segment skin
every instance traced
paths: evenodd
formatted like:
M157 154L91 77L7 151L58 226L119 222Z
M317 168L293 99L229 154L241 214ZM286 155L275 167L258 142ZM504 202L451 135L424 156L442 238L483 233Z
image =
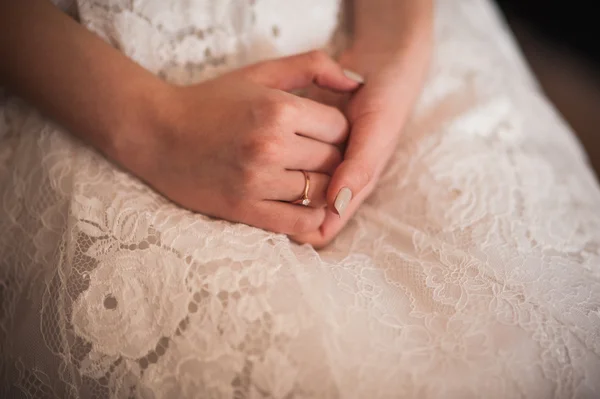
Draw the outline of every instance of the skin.
M0 38L0 83L64 126L69 131L176 203L193 211L290 235L296 241L321 247L331 241L374 187L421 87L429 55L432 7L431 0L356 0L353 6L356 37L352 45L336 63L319 51L257 64L193 86L183 87L171 85L157 78L68 17L46 0L0 0L0 25L5 29ZM341 187L350 187L354 196L341 219L332 212L335 197ZM304 177L300 170L310 171L312 206L304 207L288 203L302 196ZM344 76L342 66L366 76L366 84L359 89L359 84ZM310 100L286 92L313 86L317 85ZM340 151L340 143L346 143L346 153Z
M260 63L193 86L179 87L164 82L138 65L75 22L46 0L0 0L0 24L5 31L0 37L0 82L60 123L72 133L96 148L109 159L128 170L174 202L193 211L286 234L301 234L318 229L325 217L325 194L331 175L343 158L338 144L347 141L348 121L338 109L287 93L313 84L336 91L349 92L356 90L359 84L345 76L339 64L319 51ZM305 177L300 170L309 170L312 184L310 208L286 202L298 199L303 192Z
M337 95L314 88L309 96L317 101L334 106L343 111L351 126L350 134L343 161L333 174L327 193L328 210L324 223L316 231L292 237L298 242L309 243L316 247L324 247L337 235L376 186L379 176L392 155L403 128L422 89L428 69L433 45L433 0L354 0L353 5L354 38L352 43L339 59L341 65L362 75L366 83L357 91L351 94ZM342 187L349 187L354 196L343 213L339 216L334 207L335 198Z

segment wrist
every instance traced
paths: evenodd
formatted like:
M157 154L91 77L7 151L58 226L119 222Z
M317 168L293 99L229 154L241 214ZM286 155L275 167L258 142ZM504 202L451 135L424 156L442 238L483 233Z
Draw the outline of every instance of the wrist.
M374 60L377 68L379 63L387 64L404 61L408 58L430 53L433 46L433 2L429 0L423 0L415 1L398 1L395 6L381 6L377 9L376 4L372 5L369 2L369 8L355 10L356 17L354 34L347 52L359 57L367 57ZM358 2L363 7L367 7L367 2ZM372 6L377 10L370 12Z
M411 75L421 75L428 67L433 49L432 32L424 30L418 33L412 33L403 39L396 36L396 40L381 40L372 45L367 41L357 40L341 54L338 60L343 67L354 71L364 76L368 79L374 75L380 76L385 75L387 80L404 80Z
M112 114L105 125L104 137L97 146L106 156L127 169L135 173L139 173L141 169L145 168L156 152L166 118L164 114L170 101L174 87L151 74L146 78L129 83L123 91L120 99L115 101Z

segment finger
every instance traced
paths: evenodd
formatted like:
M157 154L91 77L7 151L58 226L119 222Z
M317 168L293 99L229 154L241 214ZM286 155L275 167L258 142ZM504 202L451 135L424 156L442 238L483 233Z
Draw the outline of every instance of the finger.
M312 245L315 249L323 248L329 244L338 234L346 224L351 217L357 210L366 197L371 193L374 186L374 184L370 184L357 195L350 203L341 217L328 210L325 219L318 229L307 233L290 236L293 241L303 244L307 243Z
M303 198L306 181L304 174L298 169L293 171L285 171L281 173L280 178L276 184L271 185L272 188L269 193L272 200L284 201L291 203ZM310 201L310 207L319 208L326 206L326 194L330 179L328 175L319 173L307 172L309 179L309 188L307 197Z
M294 121L296 132L300 135L331 144L341 144L347 140L349 132L349 124L347 118L343 115L341 111L333 107L322 104L312 100L293 96L291 100L295 105L296 112Z
M304 170L312 172L317 172L332 175L335 170L340 164L342 160L342 154L340 148L337 146L320 142L306 137L298 136L292 137L290 146L288 147L290 152L285 158L286 160L284 165L287 170Z
M335 61L325 53L321 51L312 51L307 53L266 61L247 67L242 71L257 82L269 87L287 91L304 88L313 83L325 88L344 92L356 90L364 81L361 77L350 71L345 70Z
M266 200L256 204L251 213L248 214L245 223L270 231L283 234L292 235L303 234L318 229L325 217L326 212L324 208L317 208L301 206L283 202Z
M320 249L326 247L335 237L343 225L338 217L331 212L327 212L327 214L322 225L318 229L305 233L298 234L290 236L290 239L300 244L310 244L316 249ZM333 223L340 225L333 233L330 233L331 228L327 228L325 232L325 228L332 222L328 220L332 217L334 218Z
M395 139L398 135L393 132L388 132L390 126L395 126L393 122L379 114L374 113L363 116L354 123L351 134L343 161L333 174L327 194L327 202L331 209L341 217L354 199L362 198L361 192L373 182L379 174L395 145Z
M323 89L314 85L305 90L307 91L300 96L314 101L321 104L333 107L343 112L345 111L348 100L351 93L337 93L330 90Z

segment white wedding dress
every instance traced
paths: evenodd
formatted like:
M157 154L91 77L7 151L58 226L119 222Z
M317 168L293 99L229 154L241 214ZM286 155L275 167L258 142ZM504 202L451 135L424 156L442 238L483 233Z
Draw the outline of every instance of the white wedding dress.
M535 398L600 398L600 189L572 132L540 92L498 13L487 0L438 0L436 4L436 46L430 77L410 123L377 188L333 244L323 251L293 244L285 237L243 225L214 220L179 209L21 102L5 94L0 103L0 346L2 358L0 397L13 398ZM337 0L80 0L77 5L80 22L153 72L175 83L194 83L257 60L321 47L335 53L344 43L343 13Z

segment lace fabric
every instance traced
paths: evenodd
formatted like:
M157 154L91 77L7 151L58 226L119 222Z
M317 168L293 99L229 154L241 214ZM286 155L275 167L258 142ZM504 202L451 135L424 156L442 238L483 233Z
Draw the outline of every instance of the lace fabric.
M291 243L287 237L190 213L176 207L14 98L4 97L0 109L0 340L4 378L11 381L3 397L120 398L475 398L593 398L600 394L600 189L586 163L584 153L566 125L540 92L494 8L485 0L438 0L436 6L436 49L429 81L398 147L377 188L333 244L321 252ZM334 53L343 43L339 1L152 1L78 1L81 22L153 72L177 83L193 83L257 60L325 46Z

